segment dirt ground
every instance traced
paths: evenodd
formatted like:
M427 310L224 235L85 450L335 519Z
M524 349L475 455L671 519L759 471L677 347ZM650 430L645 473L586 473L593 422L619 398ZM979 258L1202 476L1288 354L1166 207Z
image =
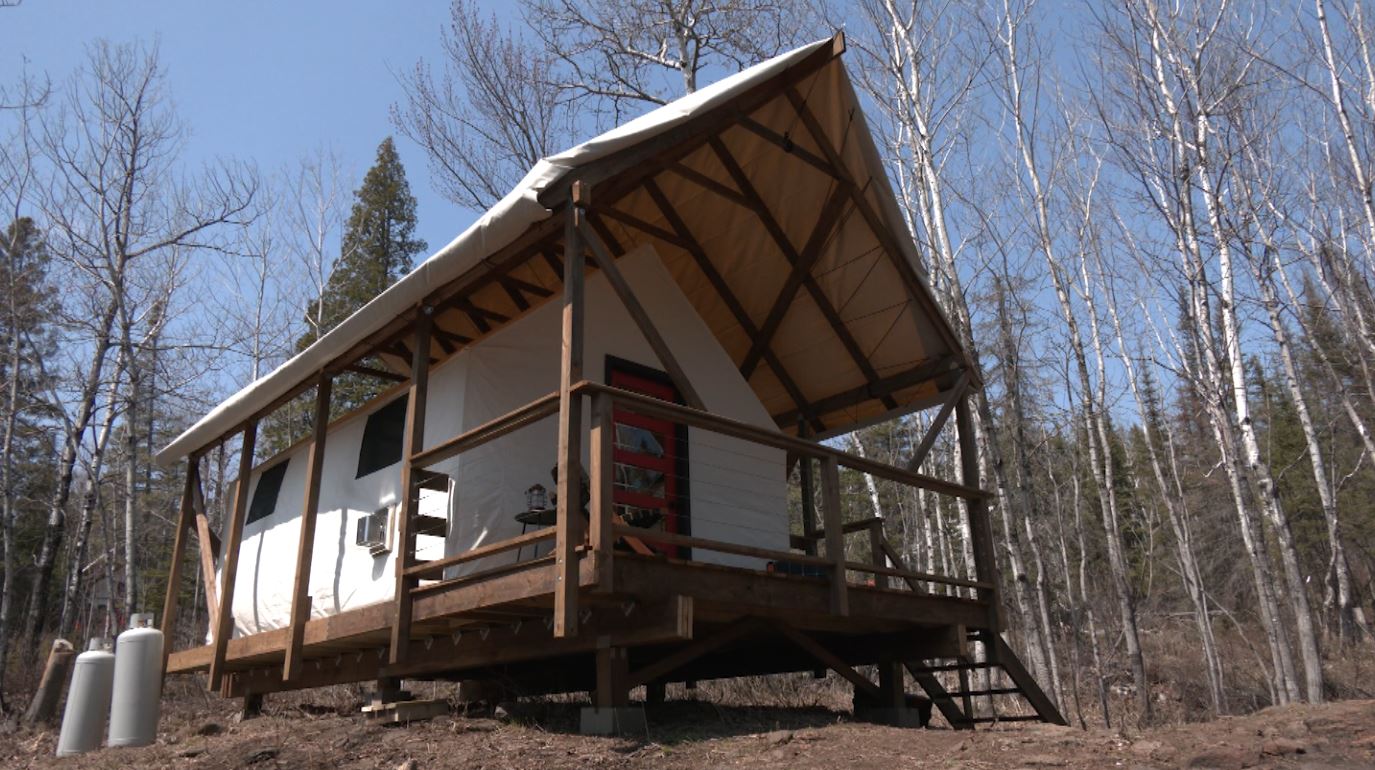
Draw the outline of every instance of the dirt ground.
M240 722L232 703L182 695L167 703L157 744L146 748L105 750L65 760L54 757L56 730L24 730L0 734L0 768L360 768L391 770L596 767L605 768L685 768L720 767L809 769L832 768L1299 768L1331 770L1375 768L1375 701L1348 701L1318 706L1281 707L1211 722L1138 731L1085 730L1024 723L980 729L977 733L891 728L853 723L848 714L819 708L757 709L717 706L702 701L673 701L650 710L647 734L631 738L588 738L576 734L577 706L560 703L527 704L505 719L447 716L401 728L367 723L350 705L270 701L263 716Z

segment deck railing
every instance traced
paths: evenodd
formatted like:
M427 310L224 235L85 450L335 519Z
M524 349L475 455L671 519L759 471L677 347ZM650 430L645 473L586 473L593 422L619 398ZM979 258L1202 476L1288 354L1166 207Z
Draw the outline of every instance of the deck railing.
M680 547L758 559L781 571L829 581L834 614L848 615L848 592L852 589L851 574L872 576L866 583L876 588L927 593L939 589L983 595L993 589L992 583L907 569L901 554L888 542L881 517L844 522L841 509L839 468L847 468L929 492L970 500L981 500L988 495L982 490L888 465L823 444L634 392L585 380L571 387L572 404L590 403L591 422L586 429L590 459L587 467L590 492L586 526L576 526L584 545L577 554L595 559L597 582L612 580L617 548L626 546L643 555L660 555ZM615 477L615 425L612 413L630 413L783 451L794 457L819 464L821 476L821 526L803 534L789 534L787 551L629 525L616 512L613 500ZM549 556L505 563L446 581L444 576L450 569L556 540L560 525L529 532L439 559L410 563L404 574L417 580L440 581L417 584L409 591L412 597L458 581L474 581L518 569L562 569L566 580L571 572ZM410 463L417 473L559 413L559 395L556 391L411 456ZM867 561L847 557L846 536L867 536ZM577 564L572 565L571 578L577 580Z

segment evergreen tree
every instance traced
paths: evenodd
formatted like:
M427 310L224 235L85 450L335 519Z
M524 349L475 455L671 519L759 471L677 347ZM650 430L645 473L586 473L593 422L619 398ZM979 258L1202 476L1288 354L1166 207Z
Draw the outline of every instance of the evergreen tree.
M388 137L379 145L375 163L365 176L361 186L355 193L355 199L342 240L341 254L328 280L325 293L321 328L312 328L300 342L302 349L332 329L411 270L413 258L428 246L424 241L414 238L416 223L416 200L410 190L405 173L392 139Z
M424 241L414 237L417 221L416 200L411 192L404 169L391 137L386 137L378 147L376 159L354 194L354 202L342 236L341 251L329 275L318 313L307 313L307 332L297 341L297 351L304 350L409 272L415 256L428 248ZM272 452L281 449L309 433L313 414L313 395L309 393L283 408L264 432L264 447ZM337 416L363 405L390 384L363 375L345 374L335 378L330 415ZM374 361L363 363L377 368L380 364Z

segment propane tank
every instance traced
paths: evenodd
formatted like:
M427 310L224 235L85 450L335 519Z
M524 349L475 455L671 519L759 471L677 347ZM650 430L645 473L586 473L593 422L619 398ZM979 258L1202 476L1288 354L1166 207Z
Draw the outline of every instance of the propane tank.
M160 712L162 654L164 641L162 633L153 626L153 615L149 613L138 613L131 616L130 628L119 635L116 642L108 746L115 747L148 745L154 743Z
M109 710L114 676L115 656L110 651L110 640L106 638L91 638L86 652L77 656L67 697L56 754L60 757L74 755L99 748L101 743Z

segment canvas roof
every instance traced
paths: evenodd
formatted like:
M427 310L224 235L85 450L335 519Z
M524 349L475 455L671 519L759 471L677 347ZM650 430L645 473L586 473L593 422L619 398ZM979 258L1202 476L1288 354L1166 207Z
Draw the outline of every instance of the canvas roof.
M417 306L436 307L432 356L443 359L561 292L561 220L574 179L592 190L588 221L616 256L647 240L653 243L668 269L781 429L825 437L932 404L969 362L932 296L842 60L843 38L837 35L768 60L538 163L511 192L464 232L307 349L221 403L157 454L164 464L208 448L307 388L324 372L337 373L364 354L377 355L390 369L405 374L409 362L404 337Z

